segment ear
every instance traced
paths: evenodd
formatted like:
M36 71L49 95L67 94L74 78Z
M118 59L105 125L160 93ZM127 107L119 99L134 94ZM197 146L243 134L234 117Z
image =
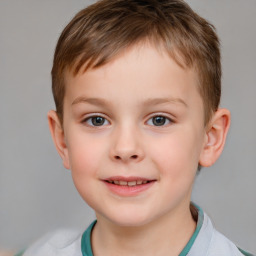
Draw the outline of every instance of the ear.
M51 134L53 140L56 148L63 161L63 164L66 169L70 169L69 158L68 153L68 149L65 140L64 131L62 127L61 123L57 114L55 111L51 110L50 112L49 110L47 117L48 117L48 121L49 127Z
M199 164L206 167L210 166L214 164L221 154L225 143L228 131L230 124L230 114L229 110L225 109L218 109L214 114L209 123L207 127L204 144L203 148L200 155Z

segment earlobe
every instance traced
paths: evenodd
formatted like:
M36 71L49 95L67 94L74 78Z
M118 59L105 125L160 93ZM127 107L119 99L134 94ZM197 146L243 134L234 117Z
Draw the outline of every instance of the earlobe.
M230 114L229 110L225 109L218 109L214 114L210 121L208 126L207 127L204 144L200 157L199 164L206 167L210 166L214 164L221 154L224 147L228 131L230 124Z
M65 140L64 132L58 116L56 112L54 110L50 110L52 111L49 111L47 117L48 117L48 121L49 127L53 141L57 150L63 161L63 164L66 169L70 169L68 153L68 149Z

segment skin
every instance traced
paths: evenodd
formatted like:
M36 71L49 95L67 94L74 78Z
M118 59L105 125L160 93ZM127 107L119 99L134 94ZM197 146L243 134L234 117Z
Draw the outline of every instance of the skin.
M48 117L50 128L54 142L66 168L71 170L75 186L82 197L96 212L97 222L92 234L92 248L95 255L178 255L182 250L194 232L196 224L191 215L189 207L192 188L198 164L209 167L217 160L223 148L230 121L230 112L225 109L218 109L206 127L204 123L203 102L198 92L197 75L193 69L183 69L163 51L157 50L150 45L143 44L132 47L104 66L81 73L74 77L68 72L66 76L66 94L64 100L64 121L61 125L55 111L50 111ZM147 179L152 181L147 189L135 194L119 194L112 191L105 181L116 176L120 180L132 177ZM100 126L95 126L96 116L100 117ZM156 122L156 116L160 122L160 126Z

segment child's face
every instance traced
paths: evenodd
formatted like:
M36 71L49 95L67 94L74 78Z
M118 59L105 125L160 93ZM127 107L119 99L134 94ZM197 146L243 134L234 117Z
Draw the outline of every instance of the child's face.
M183 211L189 205L193 181L205 142L205 134L203 103L197 88L197 74L192 70L186 70L177 65L166 53L157 51L154 47L145 46L131 48L111 62L99 68L90 70L76 76L67 75L66 86L66 93L64 101L64 131L66 148L64 150L64 165L72 170L72 174L75 185L82 197L96 212L98 218L106 218L112 222L121 225L141 225L171 214ZM124 186L119 184L128 184Z

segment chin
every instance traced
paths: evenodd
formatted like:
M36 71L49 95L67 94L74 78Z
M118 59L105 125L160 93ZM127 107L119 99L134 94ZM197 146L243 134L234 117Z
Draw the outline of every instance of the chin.
M150 216L150 217L143 214L139 215L138 213L125 213L121 214L113 216L107 216L107 219L114 224L121 227L138 227L143 226L153 221L152 216Z

